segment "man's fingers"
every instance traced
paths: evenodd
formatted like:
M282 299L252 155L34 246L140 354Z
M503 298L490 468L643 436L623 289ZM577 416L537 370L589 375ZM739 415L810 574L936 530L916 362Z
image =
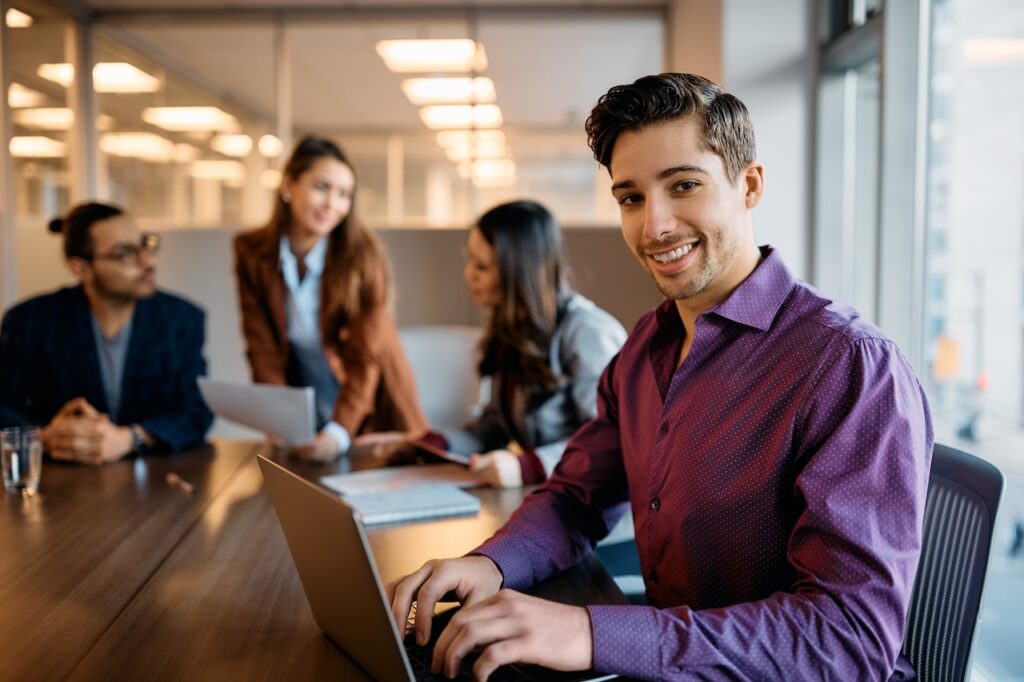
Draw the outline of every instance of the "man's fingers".
M523 641L519 638L513 638L494 643L486 647L472 668L474 676L477 680L487 680L492 673L500 666L523 661Z
M388 585L387 590L392 606L392 615L400 633L404 633L406 622L412 607L412 602L416 600L417 591L422 583L426 580L433 568L433 562L428 562L419 569L408 576Z
M516 625L512 619L497 617L490 615L459 623L456 631L443 645L440 639L435 646L433 664L435 672L443 671L450 678L457 676L463 659L472 651L481 647L498 646L503 641L512 638L516 635ZM455 627L454 618L443 635Z

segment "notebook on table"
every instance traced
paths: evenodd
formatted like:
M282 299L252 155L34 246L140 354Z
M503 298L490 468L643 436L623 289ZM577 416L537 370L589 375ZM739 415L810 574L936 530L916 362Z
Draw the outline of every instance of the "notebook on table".
M432 644L421 648L404 632L400 632L390 615L390 606L370 551L363 525L354 509L341 499L260 455L258 462L310 607L318 626L357 663L376 680L419 680L444 679L429 672ZM514 679L605 680L614 677L589 673L565 674L529 666L504 666L491 676L491 680ZM471 680L471 661L465 661L460 676ZM436 622L432 628L433 639L439 635L444 623ZM449 612L439 618L451 617Z

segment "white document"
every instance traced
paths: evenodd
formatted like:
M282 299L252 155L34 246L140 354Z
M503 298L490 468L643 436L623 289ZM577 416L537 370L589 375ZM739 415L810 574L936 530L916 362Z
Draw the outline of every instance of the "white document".
M344 496L393 492L429 484L452 484L462 488L474 487L480 484L465 466L454 464L428 464L377 468L342 474L323 476L320 480L323 485Z
M281 439L290 445L310 444L315 438L315 419L314 392L311 387L287 387L257 384L241 384L212 380L206 377L199 377L198 386L205 402L215 414L223 418L264 432Z

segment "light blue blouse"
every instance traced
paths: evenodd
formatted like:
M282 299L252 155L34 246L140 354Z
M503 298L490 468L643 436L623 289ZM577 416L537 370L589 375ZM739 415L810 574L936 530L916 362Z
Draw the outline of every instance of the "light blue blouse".
M322 237L304 257L305 276L300 279L297 259L291 249L288 237L284 235L280 241L279 261L286 287L286 314L287 336L298 364L303 382L314 389L318 423L324 423L323 430L337 442L341 453L346 452L351 444L351 436L344 427L330 419L341 388L330 368L324 353L319 323L321 282L324 269L328 240Z

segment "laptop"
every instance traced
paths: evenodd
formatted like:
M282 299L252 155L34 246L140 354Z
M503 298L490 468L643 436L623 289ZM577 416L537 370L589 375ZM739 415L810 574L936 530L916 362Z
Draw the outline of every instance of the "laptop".
M392 618L382 582L374 563L364 529L354 510L340 498L262 456L257 456L258 462L312 612L319 627L350 657L376 680L439 680L445 678L430 674L431 647L454 609L436 617L431 642L425 648L415 644L411 634L400 633ZM586 673L562 673L531 666L503 666L491 676L492 680L528 680L535 679L568 680L607 680L615 676ZM466 660L459 678L471 679L472 660Z

